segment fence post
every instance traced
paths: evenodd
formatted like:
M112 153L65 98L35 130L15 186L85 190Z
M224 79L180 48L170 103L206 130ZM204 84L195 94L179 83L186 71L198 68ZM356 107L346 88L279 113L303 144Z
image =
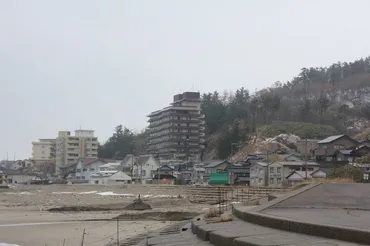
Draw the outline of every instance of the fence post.
M233 193L234 186L232 186L231 191L231 202L232 202L234 195L234 191Z
M121 245L119 243L119 215L117 218L117 246ZM140 199L140 193L139 195L139 201Z
M219 203L218 201L219 205L219 217L221 214L221 189L219 185L218 190L218 195Z
M243 204L244 201L243 196L244 190L242 188L241 193L241 198Z

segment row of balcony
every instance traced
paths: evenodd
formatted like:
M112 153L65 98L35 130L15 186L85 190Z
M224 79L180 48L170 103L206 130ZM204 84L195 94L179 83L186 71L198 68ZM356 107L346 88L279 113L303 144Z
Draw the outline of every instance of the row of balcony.
M162 137L169 135L176 136L182 136L180 135L185 136L183 135L188 136L200 136L204 133L197 131L199 132L161 132L161 134L151 135L148 137L148 140L154 139Z

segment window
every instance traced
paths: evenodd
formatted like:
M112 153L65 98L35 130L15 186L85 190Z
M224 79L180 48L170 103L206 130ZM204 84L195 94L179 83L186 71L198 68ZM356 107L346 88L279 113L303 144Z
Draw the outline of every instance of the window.
M322 149L326 149L327 147L327 145L322 145L321 147Z
M280 174L281 172L281 167L277 167L277 173Z
M141 176L146 176L146 170L141 170Z
M277 178L277 184L281 184L281 178Z
M87 168L83 168L83 172L86 172L87 170Z
M307 168L308 171L313 171L315 169L311 168Z
M270 167L270 173L274 173L274 167Z
M76 172L79 173L81 172L81 169L76 169Z
M94 172L95 170L95 168L90 168L90 171Z
M274 178L270 178L270 184L274 184Z
M342 149L345 147L342 145L334 145L334 149Z
M259 184L262 184L262 178L259 179Z

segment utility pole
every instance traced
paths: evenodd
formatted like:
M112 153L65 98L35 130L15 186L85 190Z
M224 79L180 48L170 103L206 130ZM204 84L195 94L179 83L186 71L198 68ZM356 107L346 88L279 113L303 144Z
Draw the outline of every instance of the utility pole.
M305 179L309 178L308 177L307 165L307 161L308 143L307 137L306 135L305 144Z
M186 161L189 161L189 142L188 144L189 140L187 137L185 144L186 144Z
M131 176L133 180L134 178L134 156L135 158L134 153L134 149L135 141L133 141L132 144L132 161L131 166L132 164L131 172Z
M119 243L119 215L117 218L117 246L121 245Z

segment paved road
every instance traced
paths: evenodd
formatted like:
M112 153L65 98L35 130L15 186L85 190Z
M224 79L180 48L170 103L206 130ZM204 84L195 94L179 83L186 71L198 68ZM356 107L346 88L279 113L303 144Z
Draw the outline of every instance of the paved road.
M366 209L370 210L370 184L342 184L338 183L336 184L323 184L315 187L311 189L286 200L273 206L275 208L324 208L328 209L337 208L347 208Z
M293 219L299 221L303 221L316 224L324 224L329 225L350 227L358 229L370 230L370 211L356 210L334 209L316 209L294 208L271 208L263 211L263 213L280 217L284 218Z

